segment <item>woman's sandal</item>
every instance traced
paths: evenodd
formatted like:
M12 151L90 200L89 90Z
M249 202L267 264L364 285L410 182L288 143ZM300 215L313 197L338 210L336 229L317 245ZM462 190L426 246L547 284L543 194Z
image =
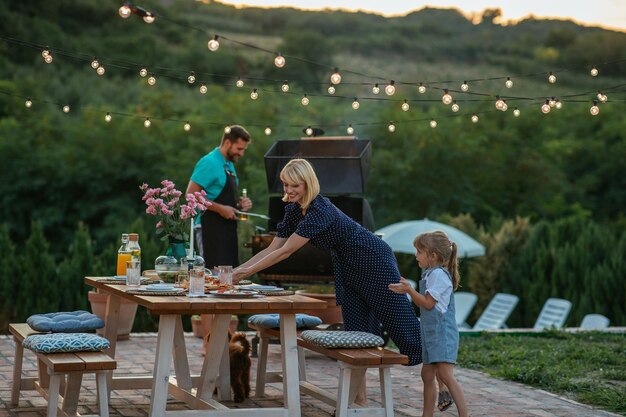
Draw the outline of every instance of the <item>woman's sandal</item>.
M442 391L438 393L438 400L437 407L440 411L444 411L448 409L453 403L453 400L449 392L450 391Z

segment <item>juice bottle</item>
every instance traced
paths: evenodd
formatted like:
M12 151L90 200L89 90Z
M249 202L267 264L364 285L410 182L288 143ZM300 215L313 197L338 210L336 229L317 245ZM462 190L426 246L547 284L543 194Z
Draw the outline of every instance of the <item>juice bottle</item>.
M128 236L129 241L128 242L128 250L131 254L131 257L133 261L137 261L141 264L141 249L138 242L139 237L137 233L130 233Z
M122 234L122 239L121 237L122 244L118 251L117 262L117 266L116 275L126 275L126 262L131 261L132 257L131 251L128 249L129 235L127 234Z

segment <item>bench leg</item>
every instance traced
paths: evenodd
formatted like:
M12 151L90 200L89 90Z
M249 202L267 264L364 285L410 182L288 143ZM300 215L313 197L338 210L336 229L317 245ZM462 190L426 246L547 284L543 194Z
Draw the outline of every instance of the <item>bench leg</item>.
M365 368L360 368L358 369L353 369L350 386L349 400L349 404L353 404L355 403L363 407L366 407L368 403L367 399L366 380L365 376L367 369Z
M337 396L336 412L335 417L348 417L348 406L350 393L352 374L352 369L347 367L341 367L340 371L339 384Z
M305 351L303 347L298 347L298 363L299 369L300 381L307 381L306 372Z
M391 376L391 367L383 367L379 369L380 383L380 388L382 400L383 407L385 411L385 417L394 417L393 400Z
M22 343L16 339L14 339L15 343L15 354L14 361L13 376L11 396L11 400L10 404L13 406L17 406L19 403L19 399L20 393L22 386L22 375L23 353L24 351Z
M99 407L100 417L109 417L108 402L108 391L107 386L108 372L96 372L97 394Z
M61 375L57 374L50 375L48 394L48 398L47 417L56 417L59 401L59 394L61 379Z
M269 338L261 333L259 341L258 350L257 370L255 392L255 396L260 397L265 395L266 374L267 368L268 348L269 342Z
M81 387L82 381L82 372L73 372L68 374L67 379L67 383L65 384L64 391L62 407L62 411L69 415L76 415L78 404L79 395Z

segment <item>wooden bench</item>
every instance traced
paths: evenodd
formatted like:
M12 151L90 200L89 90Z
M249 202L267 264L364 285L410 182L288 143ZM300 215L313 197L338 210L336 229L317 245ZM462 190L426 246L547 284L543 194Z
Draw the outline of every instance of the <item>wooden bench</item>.
M301 392L311 396L336 408L336 417L357 416L370 416L393 417L393 401L390 370L393 365L408 365L408 356L383 348L339 349L328 349L309 342L298 337L297 341L299 353L300 387ZM339 384L336 396L329 392L310 383L306 379L304 355L304 348L324 355L338 361L340 368ZM265 383L282 382L282 372L276 371L266 371L269 337L280 337L279 329L261 328L248 325L259 333L259 347L255 396L264 396ZM379 368L379 378L382 408L365 406L357 407L355 403L359 389L364 388L366 371L370 368Z
M24 349L23 342L27 336L39 333L25 323L9 324L9 330L13 336L15 343L15 352L11 401L11 405L18 406L20 392L26 390L37 390L48 401L47 416L53 417L57 416L60 388L64 390L61 412L67 416L76 415L79 394L84 373L96 373L96 379L100 417L108 417L108 399L107 374L116 368L116 361L102 352L40 353L34 352L38 362L38 377L22 377L22 366Z

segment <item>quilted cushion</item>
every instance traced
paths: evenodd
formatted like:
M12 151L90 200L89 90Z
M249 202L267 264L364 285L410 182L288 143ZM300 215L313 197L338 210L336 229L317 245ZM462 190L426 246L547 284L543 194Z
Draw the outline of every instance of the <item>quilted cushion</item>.
M276 328L280 326L280 314L258 314L249 317L248 322L249 324L259 328ZM318 317L305 314L296 314L296 328L303 328L314 327L321 324L322 320Z
M24 339L23 346L35 352L42 353L76 352L83 351L100 351L109 348L110 345L108 340L102 337L93 334L83 333L50 333L46 334L36 334L28 336Z
M104 321L94 314L86 311L73 311L71 312L62 312L32 315L26 320L30 327L39 332L60 332L67 333L91 331L104 327Z
M306 330L301 333L301 338L307 341L321 346L327 348L366 348L384 346L384 340L380 337L371 333L356 331L328 331Z

